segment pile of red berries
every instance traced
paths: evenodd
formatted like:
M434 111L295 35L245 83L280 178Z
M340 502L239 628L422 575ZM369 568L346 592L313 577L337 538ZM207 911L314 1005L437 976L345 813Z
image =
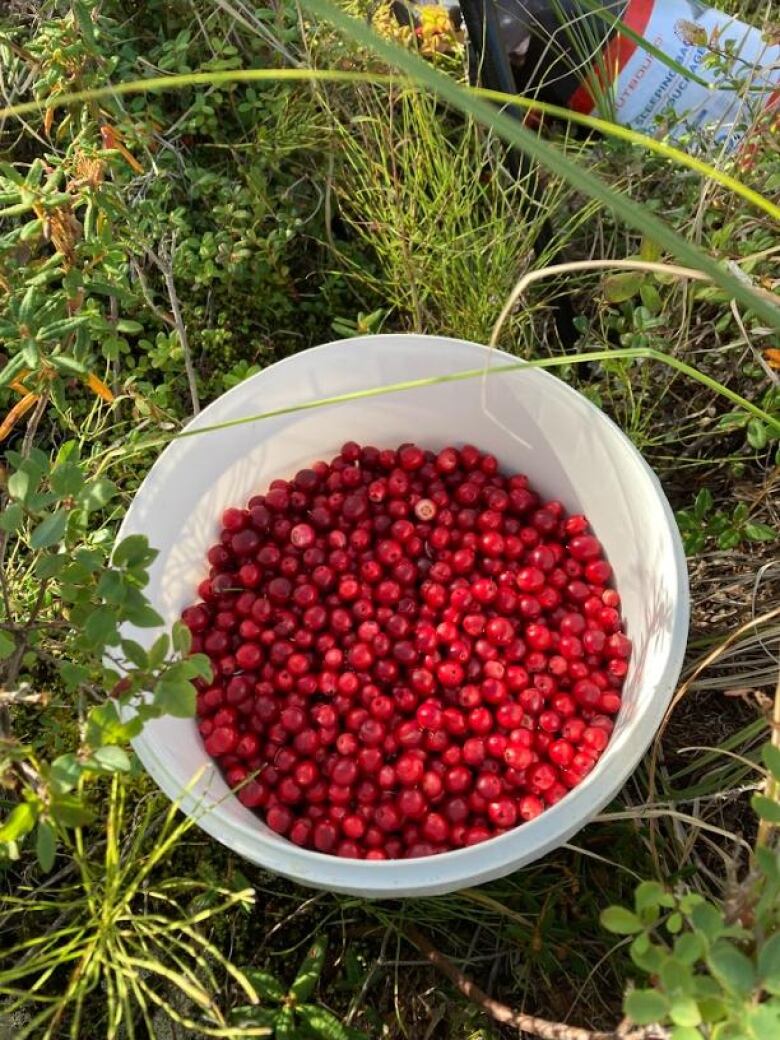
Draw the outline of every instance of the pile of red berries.
M198 587L200 601L182 611L193 638L193 652L205 652L214 666L212 684L201 683L197 703L200 735L244 805L259 811L269 827L298 845L341 856L374 860L428 855L483 841L537 816L579 783L594 766L609 741L632 646L622 631L619 594L609 586L612 571L584 515L566 515L559 501L541 502L524 475L502 475L495 457L470 446L431 452L409 443L388 451L349 442L330 463L318 462L223 514L221 540L208 551L209 575Z

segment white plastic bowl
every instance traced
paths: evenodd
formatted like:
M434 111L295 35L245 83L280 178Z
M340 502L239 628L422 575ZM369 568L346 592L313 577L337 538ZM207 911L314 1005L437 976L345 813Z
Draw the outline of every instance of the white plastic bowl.
M150 571L149 597L168 624L176 620L204 573L205 552L216 536L222 511L319 458L330 458L347 439L389 447L412 439L429 448L469 442L494 453L505 470L525 472L543 495L560 499L569 510L587 513L614 569L634 649L621 710L611 742L594 771L566 797L535 820L480 845L426 858L378 862L344 859L301 849L271 831L233 796L207 756L193 720L166 717L148 724L134 745L141 761L170 799L178 798L205 831L246 859L306 885L371 897L416 896L444 893L502 876L558 847L598 813L621 788L651 742L670 699L681 667L689 619L687 576L684 555L671 509L654 474L622 432L584 397L542 370L527 369L338 403L174 441L155 463L128 511L119 537L141 532L160 553ZM188 426L188 430L354 391L515 361L505 353L450 338L380 334L331 343L295 355L250 378L211 404ZM149 646L157 632L127 627L126 634ZM203 766L209 766L183 799L182 792Z

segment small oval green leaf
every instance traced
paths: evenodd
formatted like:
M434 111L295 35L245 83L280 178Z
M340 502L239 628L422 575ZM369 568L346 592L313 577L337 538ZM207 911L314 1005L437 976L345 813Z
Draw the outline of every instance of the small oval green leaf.
M774 800L770 799L765 796L756 794L752 798L751 803L753 810L763 819L775 825L780 825L780 804Z
M97 748L92 755L92 761L99 766L101 770L109 773L118 772L128 772L131 767L131 761L127 752L119 746L113 745L108 745Z
M692 997L680 994L674 997L671 1002L669 1010L669 1015L675 1025L685 1027L694 1027L700 1024L702 1020L698 1006L696 1002Z
M682 1026L677 1026L672 1031L671 1036L671 1040L702 1040L702 1034L697 1028Z
M644 279L644 275L640 272L627 271L606 277L603 283L603 291L606 300L611 303L619 303L628 301L637 295Z
M68 515L66 510L60 509L49 515L36 526L31 535L30 544L34 551L50 547L60 542L64 534L66 528Z
M639 1025L646 1025L660 1021L666 1016L668 1008L668 1001L664 995L652 989L635 989L627 994L624 1005L626 1014L632 1021Z
M16 645L14 639L4 631L0 631L0 660L8 659L14 651Z
M766 767L775 779L780 781L780 747L767 743L762 749L762 758Z
M612 933L626 935L635 934L643 930L643 924L635 913L625 908L617 906L612 906L604 910L601 915L601 922L603 927Z
M694 932L689 932L679 936L675 942L674 947L674 955L675 959L686 965L692 965L703 956L705 949L704 942L700 935Z
M766 445L768 441L767 429L764 423L760 419L752 418L747 422L746 435L749 445L756 450L762 450Z
M707 957L707 963L712 973L725 988L739 994L745 995L751 992L755 986L756 980L754 966L747 956L731 943L720 939L712 948Z
M769 992L775 995L780 995L780 932L770 938L760 949L758 957L758 971L762 985Z

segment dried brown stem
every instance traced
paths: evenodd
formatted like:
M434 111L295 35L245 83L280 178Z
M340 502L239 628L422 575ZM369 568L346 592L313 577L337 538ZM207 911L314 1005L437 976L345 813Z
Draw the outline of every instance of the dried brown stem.
M28 422L21 448L21 455L26 458L30 453L35 435L48 403L48 393L42 392Z
M162 257L151 249L147 250L149 256L160 272L163 278L170 303L174 326L182 347L186 375L194 414L199 414L200 407L196 376L185 325L182 315L173 275L173 263L175 244L175 239L171 242L169 255Z
M142 267L140 263L131 258L131 264L140 289L148 308L155 316L160 321L171 328L175 328L175 323L171 315L165 313L155 302Z
M466 976L443 954L435 948L425 936L413 925L407 925L406 935L431 963L443 973L466 998L480 1007L497 1022L510 1026L543 1040L666 1040L669 1032L661 1026L632 1027L623 1023L615 1030L607 1032L588 1029L543 1019L517 1011L491 997Z

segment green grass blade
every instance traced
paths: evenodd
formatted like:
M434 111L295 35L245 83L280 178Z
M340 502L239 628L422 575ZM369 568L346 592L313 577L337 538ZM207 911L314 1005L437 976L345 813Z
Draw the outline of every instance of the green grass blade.
M250 416L233 419L203 427L185 430L165 438L156 439L156 443L165 443L169 440L182 439L274 417L386 394L451 382L456 382L530 368L554 368L572 364L584 364L603 361L647 359L661 362L700 382L715 392L727 398L780 432L780 420L722 384L677 358L649 348L620 348L585 352L575 355L558 356L503 364L431 377L426 377L338 395L276 409Z
M107 97L162 92L196 86L209 86L228 85L236 83L308 82L375 83L398 83L398 76L393 74L326 69L262 69L219 70L208 72L192 72L145 78L67 93L58 94L48 99L18 103L0 108L0 122L8 118L34 114L40 114L50 109L54 110L80 103L103 99Z

